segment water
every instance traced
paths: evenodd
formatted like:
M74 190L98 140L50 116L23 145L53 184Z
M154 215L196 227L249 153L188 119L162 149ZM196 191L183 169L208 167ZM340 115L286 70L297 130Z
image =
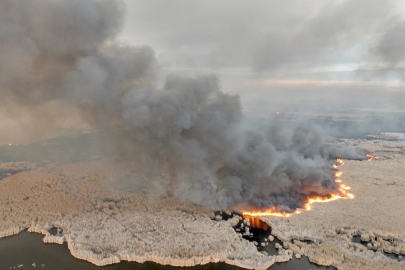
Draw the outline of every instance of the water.
M61 245L55 244L45 244L42 240L43 236L38 234L25 231L17 235L0 239L0 269L33 269L56 270L54 269L67 270L73 269L82 270L126 270L130 269L153 270L176 270L180 269L211 270L241 270L241 268L220 263L201 266L182 268L168 266L164 266L150 262L142 264L131 262L123 262L116 264L102 267L98 267L88 262L74 258L70 253L66 244ZM63 136L27 145L0 146L0 162L27 161L34 162L39 166L44 166L49 163L58 164L67 164L72 162L87 161L95 160L98 156L107 156L116 154L116 150L112 147L107 146L100 149L99 144L104 139L97 134L91 133L85 134ZM323 269L331 270L337 268L318 266L309 262L307 258L303 256L300 260L295 258L288 262L282 263L277 263L271 267L272 270L309 269ZM250 221L257 227L251 229L253 236L244 238L250 241L256 241L260 243L271 234L271 229L257 220L257 222ZM274 244L278 241L276 240L265 247L258 247L259 251L264 251L271 255L277 254ZM17 170L0 170L0 181L3 177L20 172ZM58 233L56 228L50 233Z
M391 259L393 259L399 261L405 261L405 254L398 255L394 253L391 253L383 252L384 255ZM360 244L367 247L367 244L372 242L370 241L362 241L360 236L358 235L354 235L352 239L352 242ZM373 251L376 252L376 250Z
M165 266L150 262L142 264L131 262L122 262L117 264L100 267L94 265L88 262L74 258L70 253L66 244L61 245L55 244L46 244L42 242L43 235L24 231L18 235L11 236L0 239L0 269L30 269L53 270L57 269L62 270L68 270L72 269L79 270L168 270L177 270L181 269L190 270L243 270L241 268L224 264L225 263L210 264L202 266L179 268L177 267ZM288 262L282 263L278 263L272 266L270 270L313 269L331 270L336 268L330 267L321 267L309 262L307 258L295 259ZM36 267L32 266L34 262ZM17 267L23 265L19 268Z

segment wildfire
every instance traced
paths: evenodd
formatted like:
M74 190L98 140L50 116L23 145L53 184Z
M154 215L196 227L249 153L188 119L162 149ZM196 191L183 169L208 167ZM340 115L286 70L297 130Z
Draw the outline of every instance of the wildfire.
M270 208L269 208L264 211L253 211L255 212L242 211L242 216L249 216L253 217L264 216L271 216L284 217L288 217L293 213L288 213L284 211L282 212L278 212L274 206Z
M311 210L311 206L310 205L316 202L328 202L336 200L344 197L341 196L336 194L331 194L330 197L320 197L322 196L316 197L310 197L307 201L303 208L308 211Z
M243 215L244 219L248 219L249 220L250 228L255 228L264 230L268 230L269 229L269 225L266 223L252 216L247 215Z
M351 187L342 183L342 179L337 178L342 176L342 172L337 170L334 175L336 176L335 183L339 183L338 186L339 193L332 193L327 196L315 196L307 198L302 208L308 211L311 210L311 204L321 202L329 202L340 199L353 199L354 195L346 191L351 189ZM293 212L289 213L284 211L277 211L274 206L263 211L257 210L259 211L251 211L253 212L246 211L242 211L242 216L253 217L275 216L278 217L289 217L293 214L300 214L302 210L297 209ZM337 164L333 164L335 165L331 166L335 169L344 164L344 161L340 159L336 159Z
M344 161L342 159L338 158L337 157L336 161L338 164L340 166L344 164Z
M378 157L372 154L366 154L366 155L368 159L368 161L372 161L373 160L378 159Z

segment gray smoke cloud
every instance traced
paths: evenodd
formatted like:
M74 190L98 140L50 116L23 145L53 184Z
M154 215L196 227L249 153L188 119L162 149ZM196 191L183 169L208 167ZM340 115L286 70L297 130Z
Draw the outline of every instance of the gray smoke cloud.
M387 22L384 26L382 32L384 32L374 47L371 48L372 55L379 60L389 64L389 66L399 66L405 58L405 40L404 36L405 28L405 19L401 18L394 18Z
M170 63L180 67L250 67L256 71L282 71L290 73L297 69L308 69L321 66L358 64L356 68L389 68L403 66L405 59L403 53L403 40L404 3L400 0L389 0L385 1L371 0L362 1L344 0L339 1L329 0L314 0L310 1L288 0L283 2L254 0L244 1L222 0L223 1L208 0L204 1L192 0L187 1L175 0L168 3L158 0L143 1L139 0L127 0L129 15L123 34L124 39L133 40L139 39L156 47L162 57L168 58ZM396 52L401 50L402 54Z
M119 130L110 142L125 148L138 161L151 187L156 186L161 191L187 201L215 209L236 206L242 204L252 204L258 207L275 206L287 211L301 206L306 197L314 194L325 195L337 190L331 166L335 157L363 159L364 154L352 148L327 142L316 127L286 129L276 123L265 133L244 128L239 97L221 92L218 78L214 75L194 77L175 75L166 77L163 86L159 86L157 78L158 65L152 49L148 47L131 47L115 42L122 24L124 7L120 1L100 0L79 0L67 1L45 0L32 1L14 0L0 0L0 109L10 116L18 118L20 110L36 116L40 111L44 121L50 125L63 119L47 105L56 103L62 111L75 111L88 123L101 130L112 125ZM168 178L168 182L160 181L162 175Z

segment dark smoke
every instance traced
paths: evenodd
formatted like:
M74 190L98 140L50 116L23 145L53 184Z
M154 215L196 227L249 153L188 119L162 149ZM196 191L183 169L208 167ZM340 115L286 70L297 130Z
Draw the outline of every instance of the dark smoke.
M156 81L157 64L153 50L147 47L131 47L117 44L116 37L121 25L123 7L120 1L100 0L75 0L67 1L45 0L30 1L16 0L0 0L0 105L3 112L18 118L16 111L23 110L35 115L39 111L43 112L49 103L59 104L63 110L79 112L83 119L99 130L114 124L120 131L111 143L116 145L125 144L139 162L151 186L185 200L212 208L229 207L245 203L252 203L258 207L275 205L285 210L300 206L306 196L317 194L324 195L336 190L330 160L336 157L363 158L362 154L353 149L325 142L321 133L316 127L288 129L275 125L266 133L246 130L243 125L243 119L239 98L220 91L218 80L215 76L193 77L169 76L161 88ZM41 116L50 124L62 120L50 110ZM170 181L164 184L155 179L163 175L168 176Z
M386 24L383 30L383 34L379 41L377 42L376 46L371 49L371 53L373 54L375 58L389 64L390 67L395 67L399 65L405 58L405 40L404 36L405 28L405 19L394 18Z

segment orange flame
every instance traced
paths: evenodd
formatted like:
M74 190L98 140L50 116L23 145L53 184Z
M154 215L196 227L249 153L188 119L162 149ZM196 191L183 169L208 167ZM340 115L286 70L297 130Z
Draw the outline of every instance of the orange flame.
M366 154L366 155L368 159L368 161L372 161L373 160L378 159L378 157L372 154Z
M271 216L284 217L288 217L292 214L284 211L279 213L273 205L271 208L269 208L264 211L256 211L250 212L246 211L242 211L242 216L249 216L253 217L264 216Z
M344 161L342 159L338 158L337 157L336 162L337 162L339 166L344 164Z
M351 187L342 183L342 179L336 178L334 182L339 183L338 187L339 193L332 193L327 196L315 196L307 198L302 208L308 211L312 210L311 209L311 204L318 202L329 202L340 199L353 199L354 195L346 191L351 189ZM282 217L289 217L293 214L300 214L302 210L298 209L290 213L283 211L279 213L273 205L272 207L262 211L259 210L250 212L248 211L242 211L242 216L257 217L271 216ZM339 166L344 165L344 161L340 159L335 159ZM339 177L342 175L342 172L338 171L335 173L335 177ZM332 167L335 169L338 167L334 164Z

